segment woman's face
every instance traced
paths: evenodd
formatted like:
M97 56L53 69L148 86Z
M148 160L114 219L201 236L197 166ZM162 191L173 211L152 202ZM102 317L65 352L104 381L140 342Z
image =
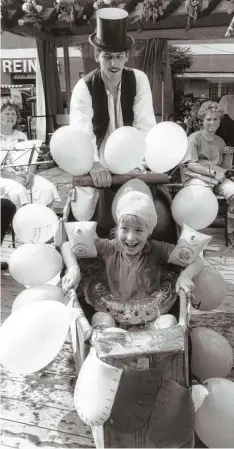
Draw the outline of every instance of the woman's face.
M149 236L149 231L147 225L141 218L131 215L125 215L120 218L117 231L119 241L123 250L124 250L126 254L133 256L140 253L143 249L146 243Z
M10 106L6 106L3 110L2 108L1 116L1 120L2 124L13 128L15 125L17 121L17 114L15 108Z
M218 113L212 112L207 112L207 113L203 121L203 127L205 131L216 134L215 133L218 128L219 128L220 122L220 116Z

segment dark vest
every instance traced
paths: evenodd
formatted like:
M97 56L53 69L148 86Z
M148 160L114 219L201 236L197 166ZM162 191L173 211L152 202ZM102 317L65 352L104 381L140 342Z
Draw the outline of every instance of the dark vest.
M84 80L88 88L92 98L92 104L94 115L92 120L93 124L93 131L96 137L97 145L99 148L106 134L109 124L108 102L106 90L102 79L100 70L99 68L82 77ZM132 69L124 68L122 73L121 90L121 104L124 126L133 126L134 116L133 107L136 94L136 80L134 72Z

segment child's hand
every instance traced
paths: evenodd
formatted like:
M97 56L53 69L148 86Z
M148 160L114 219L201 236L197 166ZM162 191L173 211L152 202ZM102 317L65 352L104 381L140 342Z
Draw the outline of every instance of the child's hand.
M65 295L68 291L70 289L75 286L78 286L79 282L80 282L81 278L80 270L78 265L73 265L73 266L69 268L67 273L62 279L62 288Z
M187 296L191 296L195 287L193 282L191 278L182 272L178 278L176 284L176 293L178 294L180 289L184 290Z

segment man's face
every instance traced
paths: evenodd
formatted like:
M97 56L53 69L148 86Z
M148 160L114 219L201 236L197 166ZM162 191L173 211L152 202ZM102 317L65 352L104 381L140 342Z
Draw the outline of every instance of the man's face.
M113 81L120 80L125 63L128 61L128 55L126 52L116 53L100 51L100 52L96 54L95 58L96 60L100 65L101 71L108 79Z
M133 256L140 253L143 249L146 243L149 236L149 231L147 226L145 222L141 218L131 215L123 215L120 219L117 230L118 239L120 243L122 248L126 254Z

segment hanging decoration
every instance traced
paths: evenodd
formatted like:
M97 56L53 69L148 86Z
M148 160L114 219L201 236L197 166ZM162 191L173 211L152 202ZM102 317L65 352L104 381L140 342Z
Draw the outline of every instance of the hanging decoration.
M14 28L17 23L21 26L28 24L40 30L44 30L48 32L51 27L56 26L55 21L59 19L66 22L75 27L80 27L88 23L93 30L93 25L90 21L97 9L112 7L123 7L128 13L132 24L136 24L139 32L143 30L144 22L152 21L154 24L171 16L184 2L184 0L130 0L123 6L120 0L93 0L89 2L85 2L82 0L55 0L53 13L49 17L48 25L47 27L46 9L43 8L43 2L40 0L22 0L16 7L14 0L0 0L1 12L1 23L2 29L9 29ZM186 0L185 5L187 18L186 29L189 30L196 20L207 16L212 13L222 0ZM231 15L234 10L234 0L226 0L226 12ZM234 20L232 19L224 37L229 37L233 31L234 27ZM12 8L12 4L18 13L13 16L14 20L8 17L8 10Z
M56 0L54 6L57 12L57 17L62 20L66 21L72 25L74 23L75 19L80 17L82 14L84 9L80 4L78 0Z
M191 28L191 22L195 23L197 19L202 6L202 0L186 0L185 6L186 8L187 19L187 23L186 28L187 30Z
M225 34L225 38L229 38L234 30L234 15L233 17Z
M160 16L162 17L170 1L171 0L144 0L143 5L143 20L147 21L152 20L154 24L155 22Z
M94 9L96 10L104 8L113 7L118 7L118 3L114 0L95 0L93 4Z
M39 30L41 29L41 21L43 20L43 16L42 12L43 8L41 4L36 0L25 0L22 5L22 10L24 14L22 18L18 20L18 25L23 26L28 23L33 24L31 25Z

